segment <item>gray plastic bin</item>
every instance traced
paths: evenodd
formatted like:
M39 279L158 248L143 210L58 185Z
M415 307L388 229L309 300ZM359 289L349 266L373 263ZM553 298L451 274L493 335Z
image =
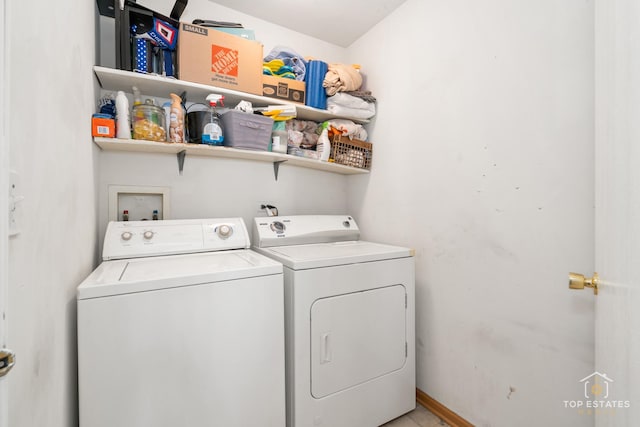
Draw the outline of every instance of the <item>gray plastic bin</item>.
M274 120L272 118L259 115L246 113L236 110L230 110L221 115L222 122L224 129L224 145L236 148L267 151L269 148Z

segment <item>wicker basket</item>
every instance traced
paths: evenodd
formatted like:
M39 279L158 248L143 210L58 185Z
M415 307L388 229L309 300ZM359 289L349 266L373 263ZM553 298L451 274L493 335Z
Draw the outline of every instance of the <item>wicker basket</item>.
M348 166L365 169L370 169L372 156L372 144L370 143L342 136L334 136L333 140L331 143L331 158L336 163Z

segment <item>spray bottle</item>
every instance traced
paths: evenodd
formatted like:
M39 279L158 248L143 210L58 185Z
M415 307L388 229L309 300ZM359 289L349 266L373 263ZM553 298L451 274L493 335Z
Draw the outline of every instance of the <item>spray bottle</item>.
M219 102L221 106L223 106L224 96L217 94L211 94L206 97L206 99L209 103L209 113L204 123L202 135L202 143L212 145L223 145L224 137L222 124L219 116L216 111L216 107Z

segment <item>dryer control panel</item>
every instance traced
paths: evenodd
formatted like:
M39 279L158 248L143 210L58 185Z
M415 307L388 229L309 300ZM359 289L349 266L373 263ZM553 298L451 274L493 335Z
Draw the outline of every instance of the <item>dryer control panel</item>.
M354 241L359 239L360 235L359 229L354 219L348 215L300 215L292 216L258 217L254 219L253 230L253 245L257 247L267 247L304 244L325 243L343 241Z
M139 257L180 254L250 248L250 241L248 232L242 218L223 218L216 219L174 220L152 221L130 221L110 222L107 228L103 249L103 260L134 258Z

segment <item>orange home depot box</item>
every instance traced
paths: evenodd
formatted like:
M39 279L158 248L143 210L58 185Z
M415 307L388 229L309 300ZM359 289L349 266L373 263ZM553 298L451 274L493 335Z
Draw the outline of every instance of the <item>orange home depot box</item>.
M258 42L249 40L209 28L181 22L179 30L178 45L178 77L182 80L246 92L258 95L262 94L262 60L263 46Z

